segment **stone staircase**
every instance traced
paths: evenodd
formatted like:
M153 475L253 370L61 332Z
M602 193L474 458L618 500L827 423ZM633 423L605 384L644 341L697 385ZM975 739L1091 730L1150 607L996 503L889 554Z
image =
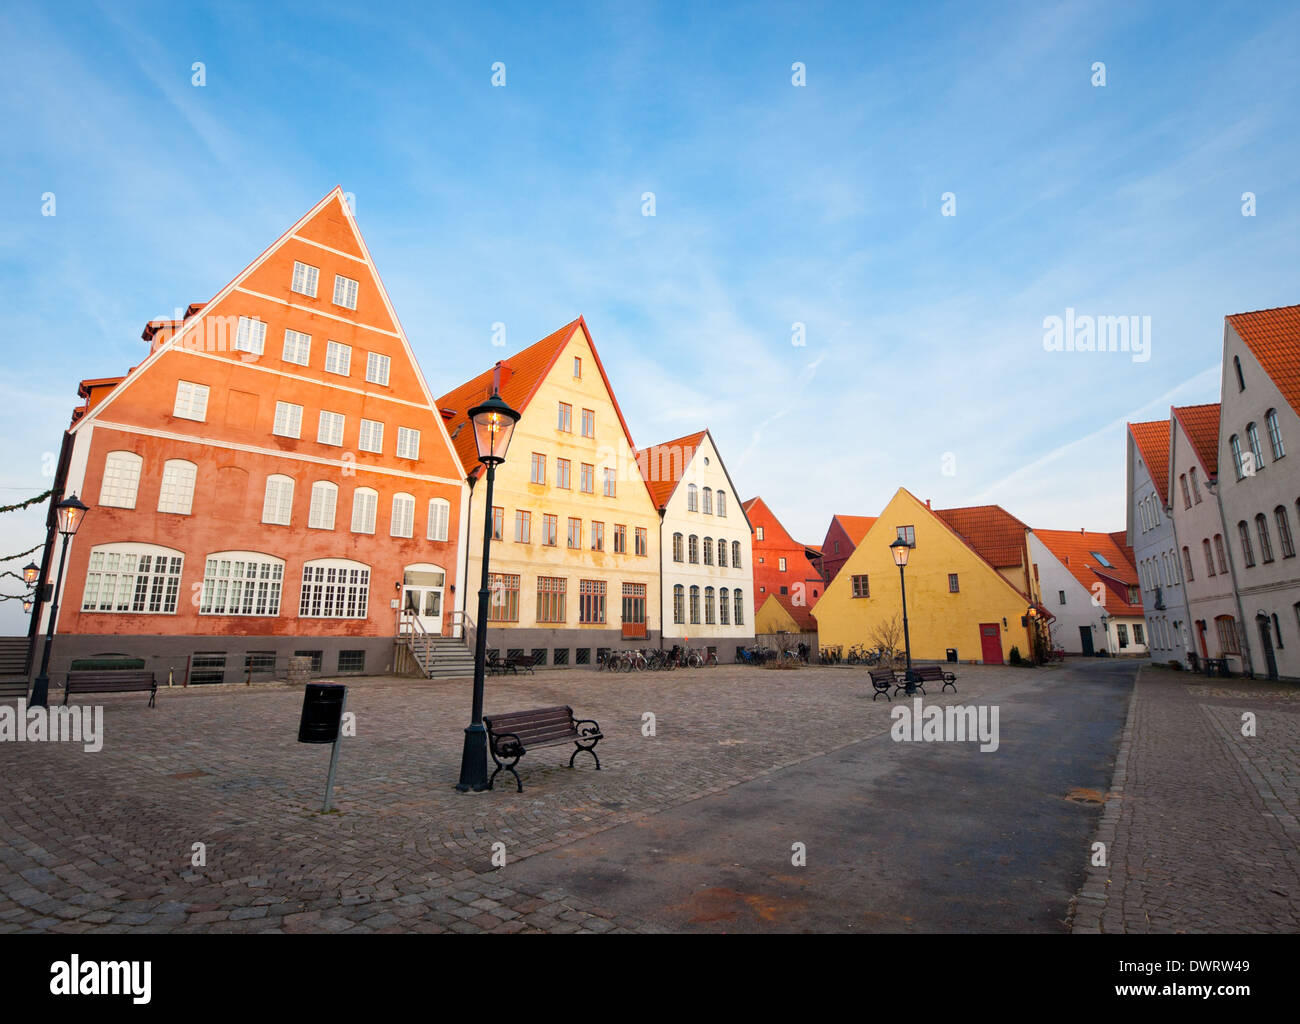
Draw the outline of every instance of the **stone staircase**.
M417 620L404 614L396 640L397 649L396 670L399 674L418 674L430 679L463 678L472 677L474 672L474 654L463 637L448 637L425 632Z
M25 676L28 668L27 661L30 641L26 636L20 637L0 637L0 678Z

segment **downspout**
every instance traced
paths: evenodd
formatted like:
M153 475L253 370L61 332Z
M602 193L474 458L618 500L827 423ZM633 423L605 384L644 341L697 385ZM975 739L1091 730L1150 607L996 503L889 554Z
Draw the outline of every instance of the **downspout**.
M659 566L660 596L659 629L660 635L660 649L664 650L664 636L663 632L664 620L664 606L666 597L665 584L663 573L663 528L666 512L666 506L658 509L659 518L660 542L658 549Z
M470 489L470 495L466 507L466 521L461 532L464 542L464 572L461 579L462 591L460 598L462 617L462 638L468 645L468 637L463 627L464 621L467 617L469 568L469 556L472 516L472 502L476 477L472 473L467 478L467 483ZM481 628L479 623L475 623L475 629Z
M1190 598L1187 592L1187 570L1182 561L1182 546L1179 538L1173 506L1176 496L1173 486L1173 477L1176 471L1176 448L1178 429L1174 427L1170 444L1169 473L1166 484L1170 495L1170 506L1166 509L1175 545L1175 557L1178 569L1180 591L1188 621L1186 623L1186 637L1183 630L1179 630L1179 641L1184 650L1184 660L1190 664L1190 660L1187 656L1191 651L1194 640L1194 621L1191 613ZM1150 632L1150 624L1148 621L1148 659L1153 661Z

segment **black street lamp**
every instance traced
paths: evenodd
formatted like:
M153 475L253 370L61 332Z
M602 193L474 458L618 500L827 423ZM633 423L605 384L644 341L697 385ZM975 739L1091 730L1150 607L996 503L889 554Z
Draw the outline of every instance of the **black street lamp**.
M74 495L56 504L58 531L63 537L58 571L55 582L49 616L49 620L40 671L33 684L30 705L34 707L46 707L48 703L48 668L59 605L59 595L69 541L77 532L89 508Z
M916 679L912 666L910 647L910 639L906 601L904 570L910 555L911 546L901 535L889 546L894 559L900 570L900 584L902 596L903 623L906 655L905 690L907 694L912 695L916 693Z
M474 682L472 720L465 732L460 779L456 787L460 792L485 790L488 784L487 761L487 737L482 717L485 673L487 626L489 607L490 550L493 533L492 505L495 467L504 462L514 428L521 415L505 403L494 388L492 396L481 405L469 410L479 461L487 467L487 483L481 581L476 625Z
M28 586L33 585L39 575L40 569L33 561L23 568L23 579Z

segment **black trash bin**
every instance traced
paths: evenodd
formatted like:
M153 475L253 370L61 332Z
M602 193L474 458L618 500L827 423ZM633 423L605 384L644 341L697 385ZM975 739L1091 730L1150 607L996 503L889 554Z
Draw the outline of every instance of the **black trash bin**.
M334 743L338 738L346 686L337 684L307 684L300 720L298 742L325 744Z
M947 662L952 663L957 663L958 659L957 650L953 648L948 648L946 651Z

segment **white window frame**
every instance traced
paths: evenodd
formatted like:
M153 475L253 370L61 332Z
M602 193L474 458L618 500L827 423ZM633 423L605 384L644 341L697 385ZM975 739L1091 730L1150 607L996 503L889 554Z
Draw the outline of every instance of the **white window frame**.
M353 505L351 525L351 532L356 533L373 535L376 531L376 527L378 492L374 488L358 487L353 491Z
M325 363L324 368L326 372L346 377L350 376L350 370L352 351L352 347L344 343L328 340L327 345Z
M100 545L91 549L80 609L83 613L154 614L175 614L179 601L179 592L184 560L184 552L156 545L125 542ZM161 559L163 567L161 573L158 567Z
M429 500L428 511L427 540L439 542L446 542L448 538L450 513L451 507L448 500L440 498L434 498Z
M317 297L318 290L319 268L295 260L291 282L291 290L296 293L306 295L313 298Z
M338 497L338 486L331 481L315 481L312 487L308 524L308 528L314 529L333 530L335 526Z
M262 524L291 526L294 489L294 479L284 474L272 474L267 476L264 497Z
M280 436L297 439L301 439L301 428L303 412L303 406L277 400L273 425L273 434Z
M212 552L206 558L198 611L201 616L234 616L275 617L279 615L285 566L284 559L262 553L243 551Z
M308 366L310 362L310 355L312 335L286 328L283 341L282 358L284 362L302 366Z
M254 317L239 316L234 347L235 351L249 353L260 357L264 353L267 322Z
M366 564L345 559L318 559L304 563L299 608L299 618L338 618L367 619L371 568Z
M164 463L157 510L160 513L187 515L192 514L194 492L197 476L197 465L187 460L179 459L171 459Z
M420 440L420 431L417 429L398 426L396 453L397 457L415 460L419 460Z
M390 381L391 367L391 358L387 355L375 352L367 352L366 382L388 387ZM382 374L378 370L382 368Z
M414 537L414 528L416 500L413 495L403 492L397 492L393 496L390 520L390 537L410 538Z
M188 419L205 423L209 394L209 386L183 380L178 380L173 412L174 417Z
M138 489L143 466L143 458L136 453L122 450L106 453L98 504L107 507L135 509L138 498Z
M359 281L340 275L335 274L333 303L351 310L356 310L359 291Z
M319 416L317 442L333 446L342 446L346 421L346 417L342 414L323 409Z
M383 446L384 422L361 418L358 439L358 450L382 455Z

